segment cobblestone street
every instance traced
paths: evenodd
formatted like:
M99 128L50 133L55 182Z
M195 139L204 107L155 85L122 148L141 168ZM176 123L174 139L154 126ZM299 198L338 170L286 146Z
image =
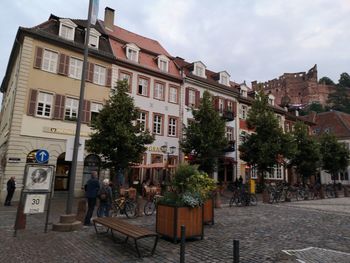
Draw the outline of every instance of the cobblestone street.
M186 262L233 262L233 239L238 239L240 243L241 262L298 262L294 260L284 260L282 256L287 254L281 251L286 249L290 255L295 255L306 262L350 262L350 198L333 199L299 202L271 205L259 203L257 207L229 207L225 205L220 209L215 209L215 226L205 226L205 235L204 240L190 241L186 242ZM54 232L50 230L47 234L43 233L44 225L44 216L27 216L27 230L19 231L17 237L13 237L13 226L15 215L15 207L0 207L0 240L2 244L0 248L1 262L146 262L179 262L179 245L160 239L154 256L137 259L132 242L126 245L114 244L109 236L97 236L93 227L86 227L79 231L68 233ZM53 200L53 211L50 218L50 222L58 222L58 217L64 210L65 200ZM127 221L155 230L155 216L147 217L141 217ZM153 241L140 243L149 250ZM291 251L305 249L310 247L317 248L304 250L305 253ZM330 250L339 251L334 253Z

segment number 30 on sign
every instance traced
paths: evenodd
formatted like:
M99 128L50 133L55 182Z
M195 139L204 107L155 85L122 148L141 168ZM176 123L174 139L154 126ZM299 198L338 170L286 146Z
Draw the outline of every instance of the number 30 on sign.
M46 199L47 194L27 194L24 209L24 213L26 214L30 214L43 213L44 211Z

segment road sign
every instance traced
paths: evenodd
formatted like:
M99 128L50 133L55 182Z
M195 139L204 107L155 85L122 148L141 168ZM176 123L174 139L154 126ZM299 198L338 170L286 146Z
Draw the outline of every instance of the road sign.
M43 213L44 211L47 194L27 194L24 209L24 214L30 214Z
M40 163L46 163L49 159L49 155L48 151L44 150L40 149L42 150L38 150L36 153L35 157L37 162Z

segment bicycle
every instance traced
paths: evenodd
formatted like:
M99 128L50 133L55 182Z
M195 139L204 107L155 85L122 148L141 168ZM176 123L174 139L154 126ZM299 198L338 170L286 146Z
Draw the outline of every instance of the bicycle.
M122 196L118 198L114 200L113 200L111 208L111 215L112 217L116 217L118 215L118 211L121 214L125 214L127 218L132 218L136 217L137 213L137 206L135 201L129 198L127 197L129 196Z
M237 188L236 188L233 193L233 195L230 200L229 205L231 208L235 202L236 206L247 206L251 205L253 206L257 205L257 198L255 194L247 192L248 191L242 190L244 191L238 191L241 189Z
M156 204L159 197L160 199L161 195L154 195L145 203L144 208L144 214L147 216L153 215L153 213L154 213L156 209Z
M334 198L336 195L336 190L334 184L330 183L329 182L326 186L326 190L325 190L327 198Z

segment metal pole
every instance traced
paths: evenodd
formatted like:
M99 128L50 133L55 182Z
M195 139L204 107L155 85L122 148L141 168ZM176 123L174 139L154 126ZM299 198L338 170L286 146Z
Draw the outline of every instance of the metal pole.
M180 252L180 263L185 263L185 234L186 228L183 224L181 227L181 235Z
M233 243L233 262L235 263L239 263L239 242L238 240L234 240Z
M83 64L82 75L79 100L78 115L76 127L74 144L72 164L70 173L69 186L69 190L66 208L66 214L71 214L72 210L74 194L74 189L77 165L77 161L79 146L80 133L82 113L83 107L84 98L85 84L87 64L88 54L88 45L90 32L90 28L92 8L92 0L89 0L89 8L88 15L87 28L85 36L84 51L84 59Z

